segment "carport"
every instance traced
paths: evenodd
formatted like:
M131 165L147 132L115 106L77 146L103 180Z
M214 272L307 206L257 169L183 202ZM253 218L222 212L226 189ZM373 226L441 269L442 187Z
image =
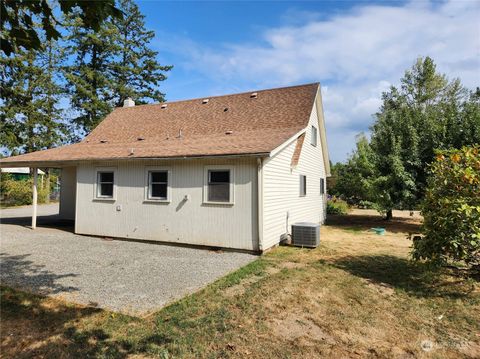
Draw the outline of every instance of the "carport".
M62 220L75 221L76 190L76 165L70 162L10 162L7 164L3 164L3 161L0 161L0 167L7 167L11 168L24 167L29 167L33 178L32 191L31 222L31 229L37 228L39 177L38 175L39 169L60 169L60 190L59 213L58 219Z

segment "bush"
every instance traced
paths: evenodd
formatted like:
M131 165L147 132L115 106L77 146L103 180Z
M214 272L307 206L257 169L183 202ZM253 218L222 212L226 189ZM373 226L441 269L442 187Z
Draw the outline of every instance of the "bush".
M435 264L443 264L449 261L463 262L471 266L480 265L480 146L465 147L460 150L454 150L438 152L435 160L430 167L430 177L427 183L426 195L422 207L422 213L424 217L424 221L422 229L423 237L413 241L413 258L417 260L424 259Z
M2 176L1 191L2 196L4 204L9 205L27 205L32 204L32 191L33 179L23 180L17 180L13 179L9 176ZM40 183L38 186L38 198L37 196L38 203L45 203L48 195L48 192L46 188L41 188Z
M344 201L336 197L333 197L327 200L327 214L331 214L344 215L348 213L348 208L349 210L348 204Z
M376 209L376 207L374 203L366 200L360 200L357 205L359 209Z

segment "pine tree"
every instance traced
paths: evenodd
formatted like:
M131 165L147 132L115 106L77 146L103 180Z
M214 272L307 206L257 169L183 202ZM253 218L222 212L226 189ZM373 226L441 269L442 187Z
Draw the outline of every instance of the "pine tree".
M55 42L51 40L43 43L40 50L27 50L16 49L16 56L2 57L0 61L2 72L1 95L2 107L0 111L1 125L1 145L11 152L16 153L30 152L42 149L50 148L63 142L66 127L62 119L62 114L58 106L61 90L57 83L53 74L57 72L58 48Z
M119 52L113 68L115 99L116 106L122 106L124 100L129 97L133 98L136 102L141 104L152 100L160 102L164 101L164 95L159 89L160 83L166 79L165 73L173 67L160 65L156 58L159 53L148 47L155 35L154 31L146 30L144 18L137 6L132 0L121 0L118 7L124 12L124 18L114 19L113 23L117 30L118 36Z
M72 64L65 68L65 73L71 98L71 104L76 113L73 119L73 123L86 133L90 132L114 107L123 105L123 101L130 96L140 104L150 101L164 101L164 95L159 89L159 83L167 78L163 73L170 70L172 66L161 66L156 59L158 53L149 48L149 44L154 36L154 32L145 30L144 16L140 12L137 5L130 0L122 0L119 5L124 14L124 18L112 18L103 23L99 31L94 32L85 28L80 18L73 16L69 18L67 29L71 32L67 39L69 44L67 52L72 60Z
M71 63L64 68L64 72L70 97L71 107L75 114L72 119L72 124L76 126L83 132L88 133L112 110L113 102L113 90L114 86L112 74L113 59L119 50L117 31L110 22L103 23L97 32L85 28L80 18L74 15L66 19L69 35L66 39L67 43L66 53Z
M0 1L1 26L0 39L1 49L6 56L17 53L21 50L40 50L43 45L43 41L57 40L61 38L61 33L59 27L59 23L54 16L56 11L68 15L74 12L79 16L86 27L97 31L103 21L111 16L121 18L122 12L115 7L115 0L90 1L80 0L60 0L55 2L47 0L25 1L15 0L17 1ZM53 7L57 5L56 9Z

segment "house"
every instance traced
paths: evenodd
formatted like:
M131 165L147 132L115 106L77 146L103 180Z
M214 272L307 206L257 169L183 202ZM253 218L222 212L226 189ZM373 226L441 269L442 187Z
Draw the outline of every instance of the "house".
M13 167L14 168L0 168L0 172L3 173L11 175L12 178L16 180L25 180L30 178L30 168L28 167L21 167L17 168ZM41 178L45 175L45 172L41 170L38 170L38 174L39 174Z
M61 168L60 216L75 221L75 232L79 234L126 238L238 249L261 252L277 244L291 229L291 224L301 221L323 222L326 215L325 179L330 173L320 83L181 101L136 106L130 98L125 101L124 107L115 109L81 142L67 146L1 159L0 166L27 166L35 168ZM36 223L36 215L32 215L32 228Z
M8 176L15 181L24 181L30 179L30 167L19 167L17 168L0 168L0 173ZM5 204L15 204L15 199L9 198L10 197L4 194L6 193L2 190L0 193L0 200ZM45 171L39 170L37 175L40 175L40 185L43 186L43 180L45 175ZM5 181L5 177L2 176L1 181Z

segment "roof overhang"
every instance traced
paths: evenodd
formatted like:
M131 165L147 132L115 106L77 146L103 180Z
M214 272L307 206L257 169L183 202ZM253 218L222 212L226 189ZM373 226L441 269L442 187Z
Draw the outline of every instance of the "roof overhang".
M228 158L251 157L269 157L271 152L258 152L256 153L234 154L204 155L161 157L138 157L94 158L78 160L77 159L57 161L11 161L5 163L0 160L0 168L36 167L37 168L59 168L76 166L82 163L101 162L113 162L117 161L121 162L144 161L158 161L187 160L215 158Z
M325 169L325 175L329 178L331 175L330 160L329 155L326 132L322 99L321 92L321 88L319 84L317 94L315 98L315 102L313 106L315 106L317 114L320 139ZM298 139L298 137L305 133L307 131L307 127L306 127L296 133L287 140L270 152L270 157L273 157L280 152L285 148Z
M2 173L24 174L30 174L30 168L27 166L24 166L20 167L1 167L0 169ZM39 169L38 174L43 175L46 173Z

